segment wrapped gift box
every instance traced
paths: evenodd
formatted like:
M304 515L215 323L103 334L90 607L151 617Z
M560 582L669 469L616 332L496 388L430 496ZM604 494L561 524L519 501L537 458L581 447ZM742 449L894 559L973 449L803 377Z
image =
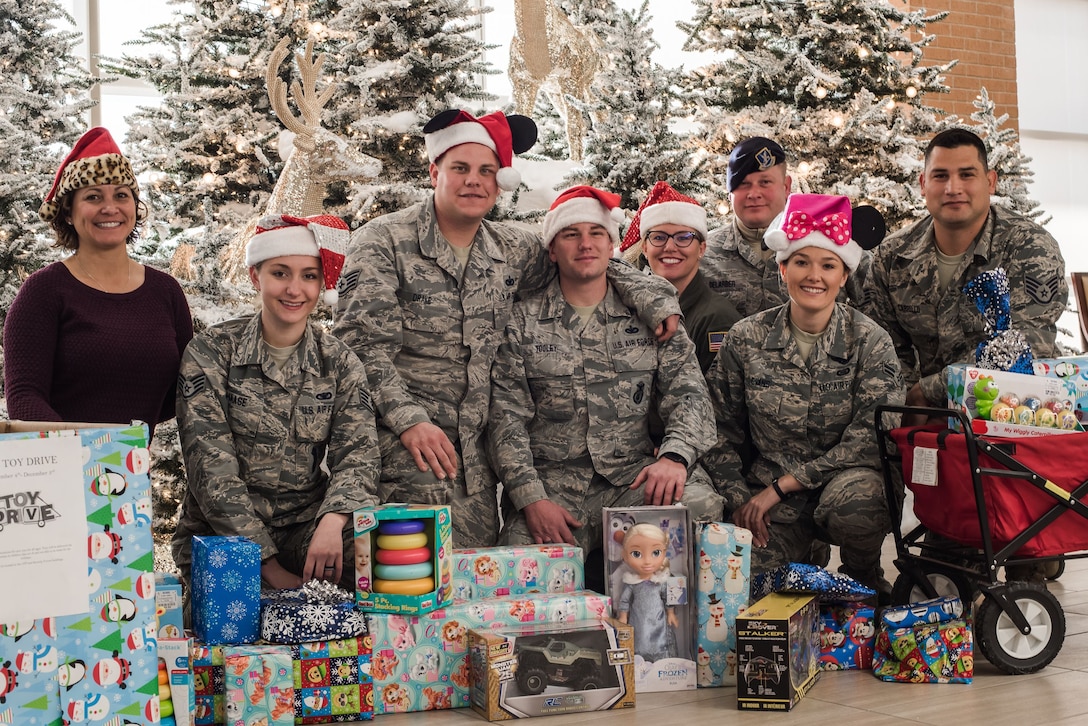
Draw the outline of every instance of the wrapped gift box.
M208 644L248 644L257 640L260 633L260 607L261 551L259 545L243 537L194 536L192 542L192 583L191 604L193 633L200 642Z
M883 620L875 643L873 673L882 680L892 682L923 683L971 683L973 675L972 633L970 623L961 618L937 623L923 622L906 627L889 628Z
M0 532L0 545L16 551L28 525L47 534L55 527L70 533L79 528L86 540L87 601L83 612L43 613L41 618L0 617L0 689L4 698L0 706L0 722L32 726L84 721L113 721L141 726L158 723L159 701L152 535L148 524L130 513L150 510L148 431L146 425L118 426L0 421L0 442L5 460L24 460L28 475L36 474L30 460L53 460L50 446L73 447L70 471L39 470L55 483L70 478L74 490L62 502L25 490L32 478L8 478L0 488L6 503L5 526ZM85 518L72 517L77 499L85 511ZM18 607L23 602L9 598L9 604Z
M273 646L244 645L227 647L224 654L226 726L247 726L258 722L265 726L293 726L295 722L292 660L289 648L281 645Z
M818 626L819 622L818 600L811 594L772 593L754 603L737 620L738 686L738 709L790 711L816 682L820 673L817 663L819 648Z
M582 548L566 545L541 545L518 547L500 547L453 550L453 597L458 601L508 595L517 595L532 592L549 592L553 593L574 592L584 589L584 571Z
M876 629L873 608L857 603L821 603L820 608L820 618L821 622L819 666L821 670L867 670L872 667L874 642Z
M356 637L366 632L365 616L356 606L353 595L328 582L313 579L300 588L285 590L263 590L261 596L261 639L274 643L294 644L315 641L337 640Z
M472 674L472 708L491 721L555 714L630 708L635 706L633 635L632 626L612 620L540 624L494 630L472 630L469 634Z
M369 635L331 641L311 642L292 646L295 724L320 724L338 722L352 722L371 719L373 715L373 685L371 675L371 643Z
M191 646L190 659L193 679L194 699L194 726L214 726L225 722L225 688L224 655L225 646L202 644L194 641Z
M607 619L611 612L609 598L592 592L555 594L528 594L521 596L507 596L480 601L457 602L441 609L417 616L368 613L367 623L373 644L372 674L374 685L374 714L469 707L470 665L467 656L467 632L473 629L491 629L522 624Z
M366 611L389 613L420 614L433 610L452 600L452 526L449 506L388 504L379 507L358 509L354 512L356 600L360 608ZM429 550L434 589L421 594L397 594L374 591L374 569L377 564L376 553L379 548L380 528L383 522L397 522L406 520L423 520L426 545Z
M1038 436L1084 431L1074 412L1078 395L1076 385L1066 378L1031 375L981 369L961 364L953 364L946 368L949 407L961 411L971 420L972 430L977 434L1013 437ZM983 378L991 379L985 389L981 412L978 385ZM950 428L960 429L960 423L958 418L950 417Z
M749 603L752 536L750 531L730 524L708 523L695 526L698 545L696 561L697 643L697 683L699 687L736 686L736 639L735 624L737 616L745 611Z

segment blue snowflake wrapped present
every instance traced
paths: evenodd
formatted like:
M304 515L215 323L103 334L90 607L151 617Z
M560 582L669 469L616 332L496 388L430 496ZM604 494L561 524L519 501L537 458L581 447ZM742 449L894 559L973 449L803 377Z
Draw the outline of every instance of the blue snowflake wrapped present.
M803 563L790 563L785 566L758 574L753 578L752 591L752 601L757 600L773 592L814 593L820 601L859 601L874 597L876 592L846 575L832 572L814 565Z
M261 549L259 545L243 537L194 536L192 544L192 627L198 641L208 645L253 643L258 639L260 628Z
M354 605L354 595L329 582L318 580L311 580L300 588L288 590L264 590L261 596L261 638L272 643L292 644L353 638L366 633L365 615Z

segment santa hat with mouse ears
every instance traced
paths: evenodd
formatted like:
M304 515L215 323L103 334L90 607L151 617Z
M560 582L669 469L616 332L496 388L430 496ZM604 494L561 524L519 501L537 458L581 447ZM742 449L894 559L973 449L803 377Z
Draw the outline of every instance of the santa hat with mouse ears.
M345 262L346 248L350 233L347 224L338 217L331 215L319 215L308 217L298 217L287 215L267 215L259 220L255 233L246 246L245 263L247 268L276 257L298 255L320 257L324 286L323 300L331 307L335 307L338 301L337 283Z
M535 144L538 132L535 122L526 116L505 114L498 111L477 118L465 111L454 109L437 114L424 127L425 143L429 159L433 164L447 151L456 146L467 143L482 144L496 153L500 166L496 179L499 187L506 191L516 190L521 181L520 173L512 167L513 154L525 152Z

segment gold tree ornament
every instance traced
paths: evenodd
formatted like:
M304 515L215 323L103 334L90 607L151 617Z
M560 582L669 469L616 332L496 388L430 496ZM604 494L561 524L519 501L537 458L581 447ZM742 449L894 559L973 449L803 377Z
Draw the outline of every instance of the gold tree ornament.
M288 86L279 76L279 68L288 55L289 38L282 39L270 55L266 76L267 91L274 112L287 131L293 133L293 148L274 186L265 209L253 217L222 251L224 277L231 282L244 282L246 275L244 259L246 245L255 232L257 221L267 214L285 214L304 217L325 213L323 202L327 185L334 181L368 181L377 177L383 168L380 161L355 149L345 140L322 126L322 110L335 91L336 85L329 82L319 93L317 87L325 57L324 53L313 57L314 38L310 37L303 54L296 54L294 59L300 78L290 84L290 97L299 111L295 115L288 104Z
M516 33L511 43L508 69L517 112L532 116L538 92L544 90L564 121L571 159L579 162L583 157L583 147L588 128L585 115L567 101L569 96L584 104L592 104L591 85L601 66L603 51L595 35L587 28L578 29L554 0L514 0Z

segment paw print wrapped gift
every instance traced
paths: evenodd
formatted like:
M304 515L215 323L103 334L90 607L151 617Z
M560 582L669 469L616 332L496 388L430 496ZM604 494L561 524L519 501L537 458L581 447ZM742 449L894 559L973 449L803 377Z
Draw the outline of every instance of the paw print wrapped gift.
M331 583L313 579L300 588L288 590L264 590L261 595L261 638L269 642L291 644L353 638L366 632L365 616L355 605L353 595Z

